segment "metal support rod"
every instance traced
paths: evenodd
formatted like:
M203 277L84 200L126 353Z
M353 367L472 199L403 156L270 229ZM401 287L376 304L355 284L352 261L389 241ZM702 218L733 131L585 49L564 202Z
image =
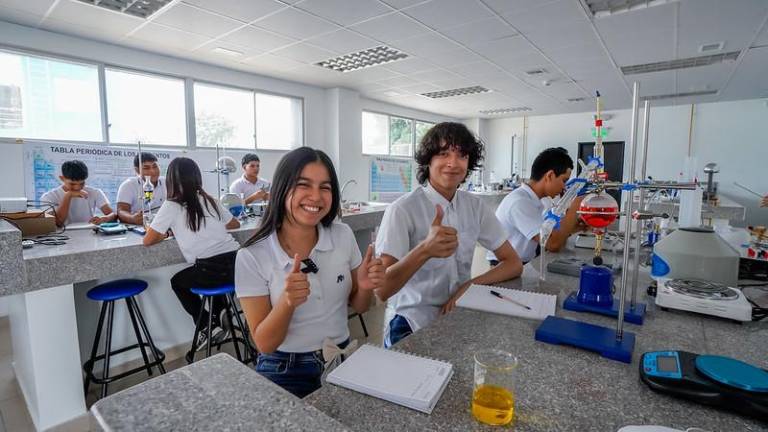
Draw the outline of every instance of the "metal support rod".
M627 269L629 263L630 245L632 230L632 222L631 218L625 216L625 222L623 260L623 267L619 297L619 304L618 317L616 331L616 340L622 340L623 336L624 313L628 273ZM629 175L630 182L634 181L636 158L637 119L639 100L639 82L633 83L633 99L630 142L631 152ZM626 191L625 209L625 213L631 214L634 192L633 188Z
M630 304L630 309L634 310L637 300L638 279L640 260L642 238L642 226L645 222L639 219L636 222L637 226L636 228L635 251L633 257L633 263ZM644 181L646 177L648 145L649 136L650 102L645 99L643 121L642 160L639 180ZM639 192L638 210L644 210L645 190L641 189Z

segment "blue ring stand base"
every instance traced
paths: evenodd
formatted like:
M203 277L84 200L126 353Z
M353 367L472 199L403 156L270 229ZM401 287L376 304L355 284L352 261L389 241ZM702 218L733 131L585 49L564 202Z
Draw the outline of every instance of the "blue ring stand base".
M631 364L633 350L635 345L635 334L624 330L622 340L616 340L616 330L600 326L554 316L548 316L537 329L535 333L535 340L556 345L564 344L596 352L606 358Z
M563 301L563 309L579 312L589 312L614 317L618 317L618 301L614 300L612 306L607 307L585 304L578 301L577 296L577 292L573 292ZM646 304L642 303L636 303L634 310L630 309L629 302L625 302L624 321L634 324L643 325L644 317L646 310Z

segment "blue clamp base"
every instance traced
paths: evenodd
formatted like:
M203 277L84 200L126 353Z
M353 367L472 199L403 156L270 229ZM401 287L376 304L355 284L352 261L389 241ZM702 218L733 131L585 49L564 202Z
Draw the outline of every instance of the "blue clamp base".
M631 191L636 189L638 188L636 184L632 183L625 183L621 185L621 190L627 191Z
M588 156L587 164L590 164L591 162L596 161L598 165L598 167L604 167L604 164L600 158L596 156L590 156L589 158Z
M561 217L553 213L551 209L546 212L544 219L546 219L544 220L551 219L555 221L554 229L558 229L560 226Z
M604 307L586 304L579 302L577 298L577 292L572 292L563 302L563 309L579 312L588 312L618 318L618 301L614 300L613 304L609 307ZM626 322L638 325L643 325L644 317L646 310L646 304L642 303L636 303L634 309L629 309L629 302L625 302L624 319Z
M624 331L622 339L617 341L615 330L600 326L553 316L548 316L537 329L535 333L535 340L556 345L564 344L596 352L609 359L631 364L632 355L636 338L634 333Z

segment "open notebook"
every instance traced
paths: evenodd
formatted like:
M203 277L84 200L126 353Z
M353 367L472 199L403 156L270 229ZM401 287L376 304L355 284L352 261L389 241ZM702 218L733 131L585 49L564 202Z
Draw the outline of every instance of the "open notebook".
M499 287L473 284L458 300L456 305L460 307L513 316L542 320L550 315L555 315L557 297L553 295L503 288ZM492 289L502 295L531 308L528 310L518 305L495 296L491 294Z
M453 374L452 364L367 344L362 346L336 368L328 374L326 381L330 383L427 413L431 413Z

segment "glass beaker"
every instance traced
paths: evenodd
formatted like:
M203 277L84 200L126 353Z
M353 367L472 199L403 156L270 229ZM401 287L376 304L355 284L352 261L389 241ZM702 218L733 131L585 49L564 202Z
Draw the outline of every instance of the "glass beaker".
M517 358L510 353L501 350L489 349L476 352L474 356L474 386L471 406L472 414L479 422L491 425L507 425L514 419L514 407L515 403L514 386L515 373L518 363Z

